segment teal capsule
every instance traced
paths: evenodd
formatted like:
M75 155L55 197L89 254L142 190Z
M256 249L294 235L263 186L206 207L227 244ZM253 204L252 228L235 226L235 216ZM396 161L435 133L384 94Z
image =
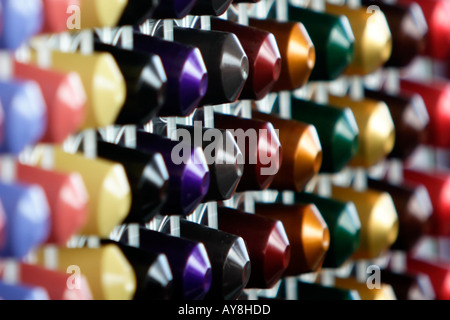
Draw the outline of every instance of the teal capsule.
M292 118L298 121L304 122L315 126L319 136L323 151L323 158L320 173L336 173L341 171L353 158L357 154L359 146L359 129L352 111L348 108L342 109L327 105L323 105L293 97L292 100Z
M354 46L355 38L349 21L347 17L343 15L336 16L290 5L289 8L289 20L303 23L308 32L316 50L316 64L310 77L311 81L329 81L337 79L347 68L353 60L355 51Z
M356 207L352 202L342 202L334 199L322 197L311 193L295 193L295 203L312 203L316 205L329 228L330 236L330 245L323 264L323 268L337 268L343 265L356 251L359 248L361 224Z

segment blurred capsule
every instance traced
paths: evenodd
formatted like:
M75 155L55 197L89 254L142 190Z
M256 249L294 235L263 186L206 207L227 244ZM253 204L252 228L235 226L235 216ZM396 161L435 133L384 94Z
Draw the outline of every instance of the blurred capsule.
M419 240L429 232L430 222L433 211L433 207L427 190L422 186L411 187L405 186L399 186L391 184L385 181L370 179L367 185L372 189L389 193L393 200L399 219L399 233L396 242L393 244L392 249L401 250L408 252L417 244Z
M219 230L242 237L246 243L251 263L251 273L247 288L272 288L282 277L289 264L291 253L291 247L283 225L280 220L274 220L229 208L219 207L218 212L218 222Z
M159 212L166 215L181 215L185 216L190 215L203 200L209 189L210 181L210 174L206 159L203 150L199 147L192 146L190 143L174 141L164 137L139 130L136 135L136 146L141 152L160 153L162 156L169 172L169 188L168 197Z
M271 189L302 191L306 185L320 170L322 163L322 147L316 130L314 126L294 120L283 119L275 115L257 112L253 112L253 118L258 119L272 123L275 129L278 130L280 142L283 147L283 160L280 168L270 186Z
M380 283L380 288L375 287L373 288L369 288L366 282L358 282L353 276L348 278L336 278L336 287L345 289L349 290L353 290L357 291L361 298L361 300L382 300L397 300L395 293L391 285L384 283Z
M450 82L443 80L435 80L427 82L409 79L402 79L400 82L401 91L407 94L417 94L422 97L429 115L429 123L426 129L426 139L425 143L429 145L446 148L450 146L450 108Z
M5 279L8 267L16 268L18 282L27 286L40 287L46 290L51 300L92 300L92 295L90 287L86 277L82 274L80 274L76 281L72 281L73 275L70 273L47 269L40 266L7 260L0 262L0 278Z
M242 92L239 97L240 100L248 99L255 100L259 100L263 98L268 94L280 77L281 69L281 57L276 40L273 34L259 29L241 25L225 20L216 18L211 20L211 26L213 30L234 33L238 38L249 60L249 75Z
M351 188L333 187L333 191L332 195L334 199L347 202L352 201L355 205L361 222L360 241L360 246L353 256L354 259L373 259L378 257L389 249L396 240L398 235L399 225L396 209L391 196L386 192L381 192L372 190L360 191L356 191Z
M219 16L225 13L230 6L233 1L231 0L197 0L196 4L195 5L191 11L190 14L195 15L208 15Z
M50 226L50 211L47 199L43 190L40 186L20 184L10 184L0 183L0 198L2 201L6 218L6 223L4 231L6 237L4 245L0 251L0 257L9 257L22 258L45 242L49 236Z
M204 245L201 243L182 238L171 236L160 232L154 231L141 227L138 234L140 242L139 249L153 253L166 254L171 267L173 275L173 287L174 299L181 300L200 300L204 298L211 288L212 278L212 274L211 263ZM127 243L131 241L127 228L122 236L121 243Z
M330 235L330 244L323 263L323 268L338 268L345 264L353 255L358 249L360 244L361 222L356 208L353 202L343 202L330 198L323 197L310 193L295 193L295 204L314 204L319 210L321 215L328 227Z
M450 21L448 17L450 13L450 3L446 0L399 0L398 3L402 5L409 5L416 3L420 6L422 10L428 25L427 41L424 55L441 60L445 60L448 59L450 52Z
M37 300L41 300L43 301L50 300L50 298L47 291L41 287L33 287L22 285L16 285L8 284L0 282L0 299L3 300L17 301L28 300L32 301Z
M237 192L264 190L268 188L280 168L282 161L282 148L277 134L271 123L255 119L249 119L218 113L214 113L214 127L217 128L230 131L232 133L237 144L244 156L244 169L242 177L237 188ZM197 120L203 120L200 116Z
M166 95L166 85L167 79L161 59L157 55L151 54L145 54L141 52L122 49L109 45L95 42L95 51L106 52L112 54L125 78L127 95L125 102L115 122L117 124L135 124L140 125L148 123L151 119L157 115L165 101Z
M163 40L156 37L151 37L146 35L135 33L133 41L134 51L138 51L150 54L155 54L159 55L163 63L167 78L166 99L161 108L158 116L187 116L191 114L206 94L208 86L208 75L204 60L198 48L177 43Z
M331 4L326 4L326 12L330 14L347 16L354 33L355 39L355 52L354 59L345 72L348 75L366 75L375 71L384 65L390 59L392 52L392 35L388 23L384 14L381 10L373 10L369 7L351 8L347 6L342 6Z
M6 218L6 214L5 214L2 201L0 199L0 250L2 250L4 246L5 246L7 233L6 228L6 223L7 225Z
M353 166L371 167L385 158L393 149L395 142L395 129L391 114L385 102L371 99L354 100L347 96L344 97L330 96L329 100L329 104L342 109L346 108L350 108L354 114L359 131L359 145L358 152L349 164Z
M138 248L127 245L110 240L102 240L102 244L114 244L120 249L127 259L134 271L136 278L136 291L133 298L135 300L169 300L173 298L173 276L169 262L165 254L151 252L142 250Z
M316 60L321 63L316 63L311 75L310 80L316 80L328 81L337 79L347 68L353 60L355 52L354 46L355 38L348 19L345 15L336 16L325 13L290 5L289 8L289 20L303 23L314 44L316 52Z
M208 73L208 88L205 96L201 102L202 105L215 105L234 102L238 99L248 78L249 70L249 60L239 40L233 33L185 28L180 28L176 27L174 30L174 41L199 48L205 62Z
M130 186L124 168L121 164L116 163L102 159L94 159L86 158L83 154L79 153L72 154L63 151L62 148L56 147L51 150L54 171L55 170L65 173L77 172L81 175L89 195L88 208L88 219L80 233L87 235L98 235L101 237L107 237L115 226L123 222L129 212L131 204L131 195ZM46 160L44 157L48 157L45 152L45 148L36 148L35 153L37 161L41 164Z
M80 8L80 0L42 0L43 8L43 26L40 32L52 34L57 33L61 33L69 30L69 20L72 16L76 9L74 8Z
M336 173L341 171L356 156L359 149L359 129L352 111L348 108L340 109L335 106L318 104L313 102L292 97L291 101L292 107L292 119L311 124L316 128L322 148L322 164L320 168L320 173Z
M140 25L146 21L147 19L151 18L155 10L164 0L128 0L126 6L123 11L118 23L119 26L128 25Z
M312 300L316 301L321 300L335 301L348 300L361 300L359 294L356 290L352 290L326 286L316 283L309 283L300 281L296 281L297 293L297 299L301 301L306 300ZM278 290L277 297L280 298L286 299L287 296L286 291L286 280L282 280L281 284Z
M40 141L46 131L47 123L47 118L46 105L40 87L33 81L14 80L9 82L0 82L0 100L2 108L2 118L4 119L0 128L2 129L0 145L0 153L9 153L17 155L23 151L27 146L31 146Z
M435 300L435 294L429 278L426 274L414 273L399 273L388 270L381 270L381 278L384 283L391 285L393 289L398 300Z
M116 62L111 54L107 53L94 53L87 55L77 52L70 52L52 51L50 68L62 72L77 72L80 76L86 93L87 99L85 120L81 129L102 127L113 124L122 108L126 98L126 87L125 80ZM31 54L31 61L36 64L37 58L37 53L33 51Z
M157 153L146 153L133 149L105 142L97 141L97 152L99 157L115 162L119 163L124 167L131 189L132 199L131 208L125 221L132 222L144 223L148 222L157 214L168 197L169 185L169 173L167 169L162 156Z
M292 22L280 22L268 19L267 20L249 19L249 25L266 31L274 34L280 51L282 60L281 73L279 79L273 87L272 91L277 92L286 90L287 91L298 89L306 84L316 63L316 55L314 45L307 31L302 23Z
M428 25L421 7L415 2L399 4L391 4L378 0L363 0L363 5L367 6L376 5L385 15L392 34L392 55L384 66L389 67L400 68L408 66L413 60L425 51L427 44Z
M80 232L86 223L89 215L88 208L89 196L86 187L80 174L74 172L66 174L60 172L47 170L18 163L16 168L17 172L17 180L23 183L39 185L44 191L49 205L50 213L50 228L49 235L46 242L61 245L65 245L70 238Z
M0 48L13 51L17 49L31 38L39 33L42 29L44 21L44 9L42 1L30 0L16 1L18 0L1 0L0 3L2 8L0 12L1 16L0 17L1 24L0 33Z
M59 72L54 70L41 68L31 64L25 64L15 61L14 64L14 76L19 79L35 81L40 87L46 105L47 123L46 129L41 141L51 143L61 143L68 138L68 136L78 131L85 120L86 112L86 93L81 79L78 73L74 72Z
M365 90L365 96L370 99L382 101L386 103L392 117L395 128L395 143L392 151L387 157L405 160L415 151L418 146L425 142L427 128L429 121L428 111L423 100L420 95L416 94L409 95L403 94L393 95L379 91Z
M53 265L61 272L67 272L69 269L72 273L77 270L83 274L87 279L91 289L94 300L131 300L135 294L136 286L136 278L132 268L128 261L121 251L116 245L110 244L95 248L85 248L43 247L36 252L37 264L42 266Z
M211 288L205 298L211 300L236 300L244 290L249 280L251 272L251 264L245 242L241 237L228 233L184 220L180 223L181 237L203 243L211 261L212 269L212 283Z
M404 184L409 185L416 186L421 185L427 189L433 208L433 212L430 218L430 226L429 233L433 235L447 236L450 235L450 203L448 195L450 192L450 173L443 171L426 171L419 169L411 169L403 169Z
M244 158L232 134L226 130L214 129L203 127L177 125L177 136L178 140L183 139L190 139L193 146L201 140L201 146L204 151L210 173L210 185L208 191L202 202L219 201L230 199L234 194L244 172Z
M407 268L408 272L423 274L428 276L433 288L435 295L435 300L450 300L450 265L447 261L443 261L437 260L436 261L428 260L418 257L409 257L407 261Z
M127 0L113 0L109 1L99 0L80 0L80 5L79 9L78 14L82 13L82 17L79 16L74 18L79 20L82 29L89 29L107 27L116 27L129 1ZM136 0L129 0L134 1Z
M152 18L157 19L165 19L170 18L179 19L183 18L190 13L193 8L198 0L165 0L160 2L153 13Z
M281 221L285 227L288 239L291 246L291 257L289 265L283 276L295 276L304 273L315 272L321 269L324 259L329 247L330 241L330 233L327 225L316 206L313 204L291 205L256 203L255 208L255 214L268 218Z

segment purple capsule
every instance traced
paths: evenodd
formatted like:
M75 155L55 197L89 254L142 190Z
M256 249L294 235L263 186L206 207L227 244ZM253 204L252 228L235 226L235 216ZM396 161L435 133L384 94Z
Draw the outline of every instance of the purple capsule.
M29 81L20 81L0 82L0 99L3 109L4 116L3 133L3 140L0 144L0 153L10 153L17 154L21 152L26 146L35 144L41 139L45 132L47 124L46 115L46 105L40 89L36 83Z
M40 287L32 287L20 285L13 285L0 282L0 300L20 301L27 300L50 300L48 293L46 290Z
M174 299L195 300L200 300L204 298L211 288L212 278L212 273L211 264L205 247L202 243L172 236L162 233L140 227L139 234L140 249L146 251L165 254L169 261L173 275ZM128 230L126 229L121 240L122 243L128 243Z
M0 2L2 9L0 12L0 20L2 24L0 31L0 49L16 50L33 36L39 33L43 27L43 5L41 0L23 0L19 1L15 0L0 0Z
M135 50L159 55L162 61L168 79L166 91L167 98L161 109L159 116L165 117L170 116L187 116L191 114L206 94L208 87L208 75L204 60L198 48L173 42L166 41L158 38L136 33L134 34L134 46Z
M210 178L210 174L206 158L202 149L183 142L173 141L164 137L142 131L138 131L136 135L137 139L136 145L138 149L145 152L160 153L163 157L169 173L169 194L167 199L160 211L163 215L181 215L186 216L192 213L201 202L209 190Z
M197 0L165 0L160 2L153 13L152 17L158 19L163 19L170 18L179 19L183 18L188 15L194 6L197 2Z
M41 245L47 240L50 230L50 211L45 193L40 186L9 184L0 183L0 198L3 204L6 216L6 225L5 229L6 237L6 241L0 252L0 257L11 257L22 258L31 251Z

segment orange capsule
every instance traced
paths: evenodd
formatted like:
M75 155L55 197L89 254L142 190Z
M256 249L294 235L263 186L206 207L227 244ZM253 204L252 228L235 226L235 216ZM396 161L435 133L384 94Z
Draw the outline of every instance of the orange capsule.
M273 181L270 188L280 190L285 190L302 191L306 185L320 170L322 163L322 148L316 128L312 125L297 121L284 119L272 114L267 114L253 111L254 118L272 123L275 129L279 131L280 142L283 147L283 161L280 168Z
M316 62L316 55L314 45L306 29L302 23L294 22L280 22L273 20L267 20L249 19L249 25L272 33L275 37L281 54L282 61L281 74L279 79L272 90L273 92L294 90L299 88L306 84L311 74Z
M286 232L291 246L291 258L288 266L284 274L286 276L293 276L305 273L317 271L321 268L330 243L330 235L328 227L315 204L288 205L259 203L255 205L255 213L268 218L281 221L285 227Z

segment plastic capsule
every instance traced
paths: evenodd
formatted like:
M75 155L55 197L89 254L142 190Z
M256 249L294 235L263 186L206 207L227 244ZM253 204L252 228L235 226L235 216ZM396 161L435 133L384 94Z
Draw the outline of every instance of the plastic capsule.
M317 131L318 136L322 147L322 164L319 172L324 173L335 173L339 172L350 163L353 158L357 155L359 148L359 129L352 111L348 108L340 109L330 105L323 105L293 97L291 98L292 110L292 119L313 125Z
M366 75L375 71L384 65L390 59L392 52L392 35L388 23L384 14L381 10L374 10L365 6L356 9L345 6L341 6L330 4L326 4L326 12L335 15L343 15L347 16L353 31L355 38L355 52L354 59L345 72L348 75Z
M359 131L359 145L358 152L348 165L355 166L370 167L376 164L385 158L392 151L395 144L395 128L392 117L385 102L369 99L365 99L356 101L346 96L344 97L330 96L329 100L329 104L340 108L350 108L354 114Z
M330 244L323 263L323 268L339 268L347 262L359 248L361 235L361 222L356 208L353 202L343 202L330 198L322 197L312 193L295 193L295 204L314 204L319 210L321 215L328 227L330 236Z
M272 33L275 37L280 51L282 60L281 73L279 79L274 86L272 90L274 92L295 90L305 85L309 79L316 62L316 55L314 45L307 31L302 23L292 22L280 22L273 20L267 20L249 19L249 25Z
M290 5L289 8L289 20L303 23L315 46L317 62L311 74L310 80L317 81L328 81L337 79L347 68L352 62L354 58L355 52L354 44L355 38L348 19L345 15L336 16L329 14Z
M372 259L377 257L386 252L397 239L399 230L399 225L397 212L391 196L388 193L371 190L363 191L365 192L356 191L350 188L333 187L332 197L341 201L352 201L355 205L361 222L360 241L360 246L353 256L354 259Z
M86 158L83 154L79 153L72 154L64 152L60 147L52 149L53 166L54 170L66 173L76 172L80 174L83 180L89 195L88 210L88 218L86 223L80 232L81 234L90 235L98 235L106 238L115 227L124 221L128 214L131 206L131 195L130 186L124 168L121 164L116 163L102 159L94 159ZM36 148L36 158L40 164L44 161L46 156L44 148Z
M280 141L283 148L283 159L279 170L270 186L271 189L302 191L306 185L319 171L321 167L323 156L321 142L314 126L294 120L283 119L275 115L257 112L253 112L253 118L262 120L271 123L278 132Z
M239 97L240 100L250 99L255 100L260 100L268 94L280 77L281 69L281 57L276 40L273 34L263 30L237 24L233 22L217 18L211 20L211 26L213 30L234 33L238 38L249 60L249 75L242 92Z
M94 248L85 248L43 247L36 252L37 265L44 266L51 264L55 266L58 271L65 272L68 270L78 270L75 267L87 278L94 300L131 300L135 294L136 286L136 278L132 268L128 261L119 248L115 245L110 244Z
M291 257L289 265L284 274L286 276L293 276L305 273L319 271L322 265L330 244L330 233L327 225L316 206L313 204L286 205L257 203L255 206L255 213L270 219L281 221L285 227L291 248Z

